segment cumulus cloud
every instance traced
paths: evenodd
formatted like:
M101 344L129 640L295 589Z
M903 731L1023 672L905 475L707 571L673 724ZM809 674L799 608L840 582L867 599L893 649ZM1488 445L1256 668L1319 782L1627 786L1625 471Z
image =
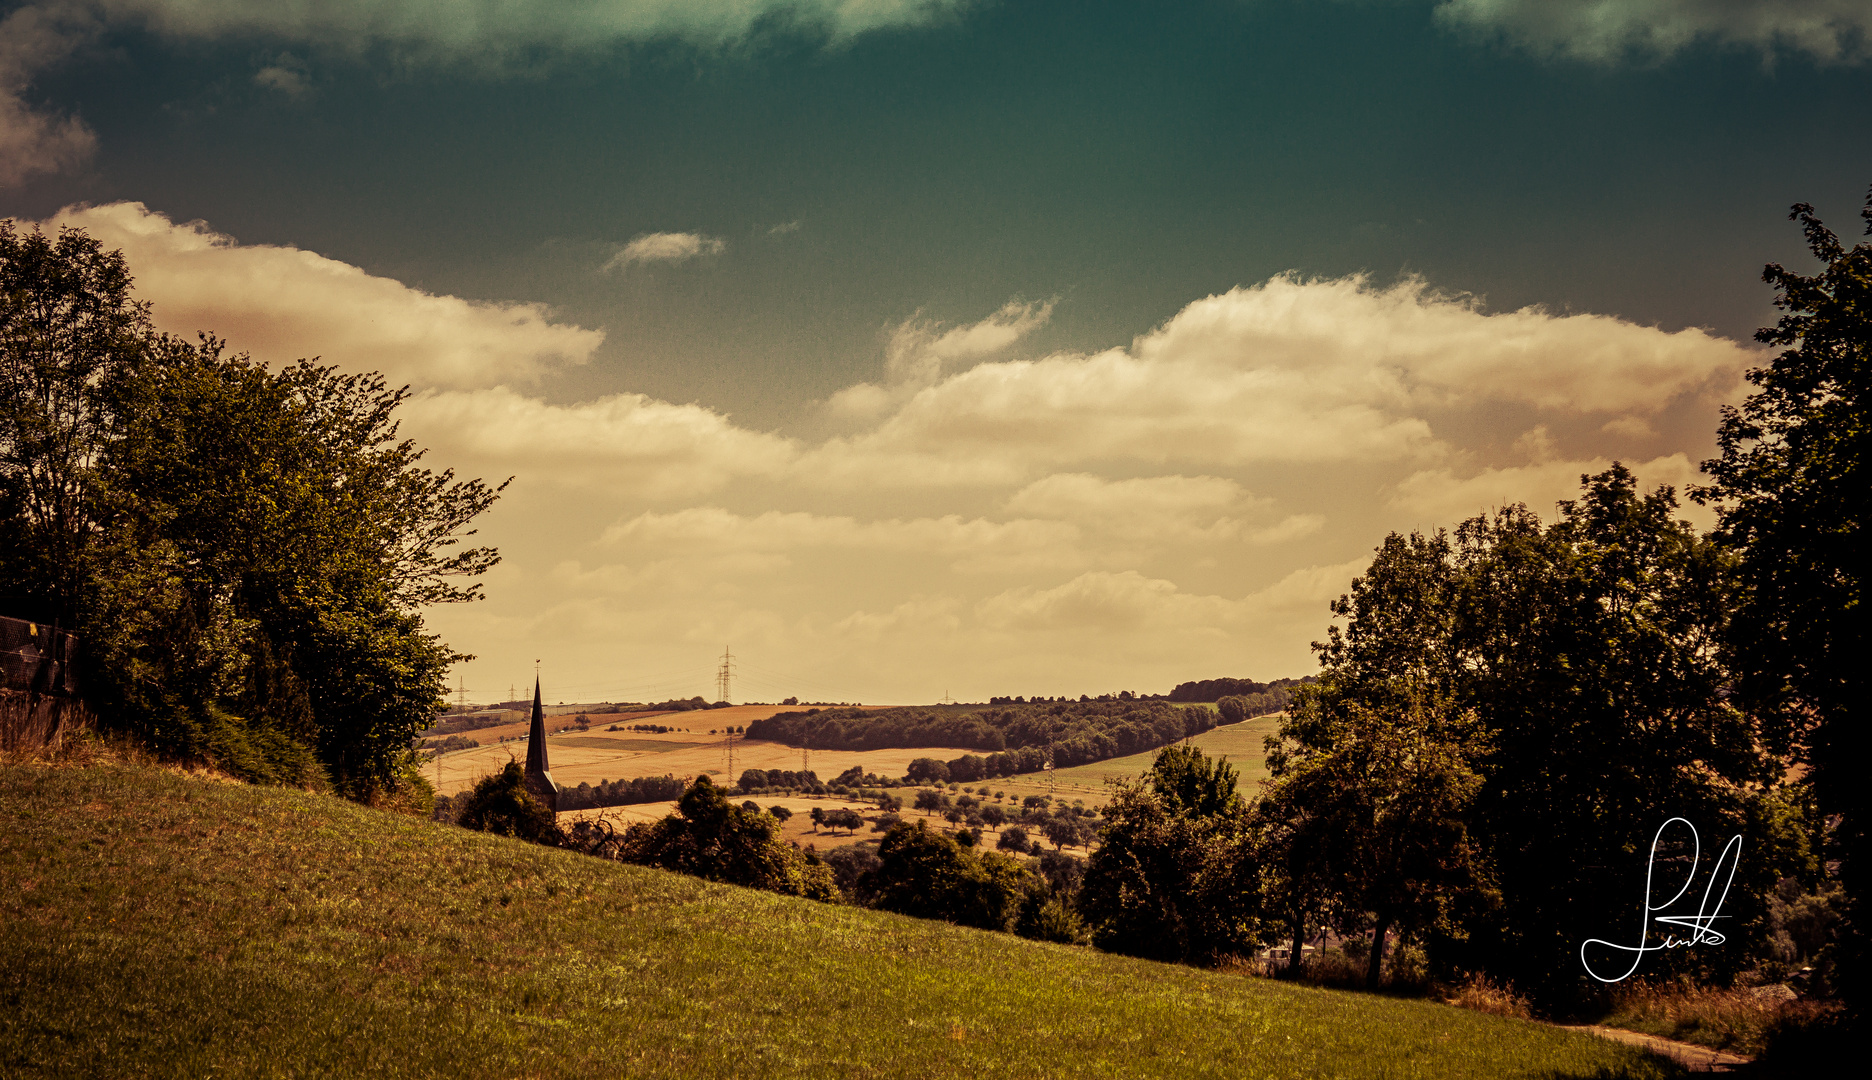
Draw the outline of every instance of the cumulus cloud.
M1129 543L1131 553L1145 547L1238 541L1253 544L1277 543L1305 536L1324 526L1320 515L1293 515L1278 521L1267 521L1274 501L1253 496L1235 480L1211 476L1190 477L1177 475L1112 480L1087 473L1052 474L1024 487L1006 501L1010 511L1070 521L1088 531Z
M893 329L885 349L885 384L860 383L838 392L828 403L833 415L864 419L875 418L938 381L945 365L982 359L1006 349L1049 320L1055 303L1011 300L1000 309L977 323L950 328L922 319L920 312Z
M1171 628L1197 628L1220 634L1272 615L1324 609L1369 562L1362 558L1345 563L1296 569L1270 586L1237 599L1185 592L1172 581L1129 570L1121 572L1089 571L1053 588L1017 587L978 602L974 616L987 627L1061 632L1132 631Z
M464 461L478 468L519 472L532 482L561 486L601 488L612 496L657 498L705 494L741 477L771 478L784 474L798 451L793 440L740 428L724 415L696 404L676 405L629 392L573 404L554 404L502 388L422 394L405 403L402 413L408 430L451 462Z
M1442 295L1417 278L1378 288L1363 276L1324 281L1287 275L1198 301L1128 347L1089 355L1060 354L1036 360L982 363L918 389L868 432L831 440L813 453L813 467L830 483L866 483L884 472L925 484L1014 484L1054 467L1102 462L1191 463L1215 468L1267 462L1312 463L1407 459L1444 452L1423 413L1504 402L1567 415L1651 415L1690 395L1727 393L1753 354L1735 343L1695 328L1671 333L1604 315L1554 315L1538 308L1490 314L1472 297ZM894 399L869 386L870 407L889 408Z
M1446 526L1518 501L1546 518L1552 518L1556 503L1579 496L1581 475L1598 474L1611 466L1611 459L1602 457L1583 460L1542 461L1519 467L1486 468L1464 478L1447 468L1417 471L1396 485L1388 500L1390 506L1410 514L1423 527ZM1627 462L1644 492L1663 484L1674 487L1681 501L1687 487L1702 480L1697 466L1682 452L1642 462ZM1684 506L1682 515L1706 528L1712 522L1709 513L1692 504Z
M725 240L694 233L657 232L638 236L622 247L601 268L601 272L627 269L632 263L682 262L701 257L717 255L726 249Z
M1826 63L1864 60L1872 43L1872 7L1860 0L1543 0L1443 0L1435 15L1445 25L1499 37L1535 51L1594 61L1610 61L1632 56L1668 56L1696 43L1744 47L1769 53L1802 52Z
M314 355L349 372L380 371L394 382L408 382L420 387L461 388L530 380L559 365L585 363L604 338L603 332L553 321L550 308L538 303L484 302L426 293L339 261L293 247L243 244L198 222L179 224L137 202L67 208L39 225L49 232L62 225L82 228L108 248L121 249L136 280L136 295L152 303L158 327L192 339L197 331L211 331L262 360L280 363Z
M1074 549L1079 536L1077 528L1066 522L1029 519L999 521L953 516L862 521L849 516L773 511L749 517L717 507L696 507L669 513L647 512L609 527L602 537L607 544L665 548L676 547L695 552L786 552L815 549L938 556L953 560L952 568L965 572L1010 572L1084 562Z

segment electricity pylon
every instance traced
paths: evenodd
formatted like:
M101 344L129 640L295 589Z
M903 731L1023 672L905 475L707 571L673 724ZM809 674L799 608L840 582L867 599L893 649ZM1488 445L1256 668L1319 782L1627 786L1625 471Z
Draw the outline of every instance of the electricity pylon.
M726 702L730 700L731 684L734 666L731 653L726 645L717 674L718 693L716 700Z

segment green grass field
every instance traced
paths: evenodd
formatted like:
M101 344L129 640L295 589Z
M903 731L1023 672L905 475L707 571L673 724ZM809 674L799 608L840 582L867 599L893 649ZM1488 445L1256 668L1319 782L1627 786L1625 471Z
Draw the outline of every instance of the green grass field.
M377 812L329 797L186 778L148 768L0 765L0 1076L901 1077L1646 1077L1675 1075L1668 1066L1601 1039L1419 1001L1327 991L1131 959L722 886Z
M1225 755L1238 774L1238 789L1249 798L1258 793L1260 782L1268 777L1263 739L1277 730L1281 717L1275 714L1212 729L1192 738L1190 742L1212 756ZM1103 804L1106 800L1106 781L1135 778L1150 768L1158 751L1151 751L1058 770L1054 777L1061 797L1068 800L1079 799L1089 804ZM1048 784L1043 774L1024 774L988 782L994 787L1019 795L1047 792Z

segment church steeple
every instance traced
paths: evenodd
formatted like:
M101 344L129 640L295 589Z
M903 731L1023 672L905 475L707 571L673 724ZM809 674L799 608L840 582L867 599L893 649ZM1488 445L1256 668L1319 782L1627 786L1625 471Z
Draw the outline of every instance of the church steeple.
M558 790L551 776L548 760L543 708L539 681L537 675L532 712L525 777L527 791L556 812Z

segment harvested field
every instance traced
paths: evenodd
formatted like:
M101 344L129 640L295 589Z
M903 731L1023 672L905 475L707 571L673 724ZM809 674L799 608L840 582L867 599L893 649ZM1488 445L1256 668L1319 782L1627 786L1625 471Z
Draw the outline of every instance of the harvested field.
M734 741L734 775L728 775L727 736L706 734L708 729L740 726L788 707L744 707L671 715L696 719L685 726L702 730L664 734L607 732L595 725L590 732L570 732L549 736L548 751L554 779L563 786L665 774L686 777L706 773L730 785L748 768L800 770L806 760L800 749L764 740ZM1263 738L1277 730L1281 717L1277 714L1219 727L1194 737L1190 743L1213 755L1225 755L1238 771L1243 794L1252 794L1267 776ZM882 776L901 776L916 757L935 757L947 760L976 751L952 746L861 751L812 750L810 768L824 781L854 766ZM1155 750L1057 771L1054 780L1059 798L1098 807L1108 800L1108 779L1137 777L1155 759ZM524 760L525 742L516 741L443 755L424 770L441 793L451 795L471 787L475 780L502 767L509 760ZM1035 773L983 781L991 789L1006 791L1017 805L1022 796L1052 792L1045 774Z

